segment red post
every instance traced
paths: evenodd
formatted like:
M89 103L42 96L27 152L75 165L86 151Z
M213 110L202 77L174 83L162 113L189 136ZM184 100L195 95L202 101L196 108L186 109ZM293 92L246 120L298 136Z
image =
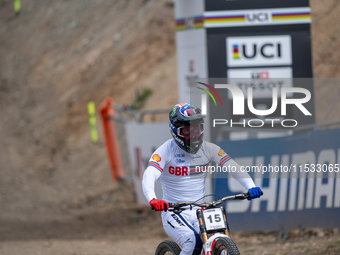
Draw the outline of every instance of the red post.
M122 164L121 155L118 141L115 126L113 117L114 113L113 104L113 98L106 98L102 103L99 108L102 118L103 125L107 149L109 160L111 167L112 178L116 180L125 177L125 173Z

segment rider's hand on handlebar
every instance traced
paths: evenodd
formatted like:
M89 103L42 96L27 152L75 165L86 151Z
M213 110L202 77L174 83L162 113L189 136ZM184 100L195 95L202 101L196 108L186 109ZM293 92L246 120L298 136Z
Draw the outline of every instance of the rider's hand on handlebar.
M262 192L262 190L258 187L254 187L248 190L249 194L249 197L246 199L250 200L255 198L259 198L261 196Z
M153 198L155 199L153 199L148 203L151 205L152 209L154 209L156 211L167 211L169 207L169 205L166 201L162 200L160 200Z

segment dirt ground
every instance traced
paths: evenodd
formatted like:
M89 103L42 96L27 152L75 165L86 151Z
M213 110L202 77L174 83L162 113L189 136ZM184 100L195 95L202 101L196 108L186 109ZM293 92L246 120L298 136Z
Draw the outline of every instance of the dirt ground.
M93 145L90 138L86 102L92 98L97 107L108 95L121 105L132 105L138 92L146 88L152 89L153 93L143 108L168 108L177 103L177 87L174 12L172 0L60 0L31 0L23 1L20 15L13 14L13 2L9 0L0 0L0 210L0 254L42 254L46 255L71 254L153 254L158 243L167 238L160 224L160 215L136 204L131 184L120 184L111 179L100 120L97 114L99 142ZM278 240L278 233L270 232L252 233L232 232L233 238L243 254L340 254L340 241L339 228L329 230L309 229L289 232L287 240ZM312 14L312 39L314 75L318 78L340 78L340 4L338 0L311 0ZM322 83L316 85L317 122L339 120L339 87L334 87L331 93L325 93ZM130 172L129 159L124 141L120 141L125 169ZM124 138L124 127L117 122L118 137Z
M1 219L0 240L0 254L21 254L34 255L38 254L55 255L79 254L86 255L105 255L142 254L154 254L157 245L168 238L161 227L160 214L152 211L147 207L139 206L134 204L134 197L130 191L132 186L128 184L113 190L107 197L94 197L80 204L76 204L65 209L57 214L49 215L44 214L31 216L29 220L14 218L10 220ZM279 239L277 232L231 232L232 237L242 254L264 255L275 254L340 254L340 239L339 228L334 229L310 229L290 231L286 239Z

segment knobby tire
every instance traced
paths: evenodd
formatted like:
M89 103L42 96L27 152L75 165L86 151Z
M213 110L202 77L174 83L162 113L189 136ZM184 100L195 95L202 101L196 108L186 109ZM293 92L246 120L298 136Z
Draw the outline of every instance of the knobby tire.
M179 255L181 251L181 249L177 243L173 241L169 240L164 240L166 241L161 242L158 246L156 250L155 255L171 255L171 254L175 255Z
M239 251L236 245L231 238L218 238L213 248L212 254L215 255L221 255L221 252L225 249L227 250L227 254L230 255L240 255Z

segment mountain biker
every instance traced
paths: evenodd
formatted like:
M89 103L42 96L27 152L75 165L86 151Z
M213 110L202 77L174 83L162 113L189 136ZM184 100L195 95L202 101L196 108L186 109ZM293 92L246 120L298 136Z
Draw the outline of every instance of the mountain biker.
M161 216L164 229L167 234L183 248L180 254L182 255L201 254L202 243L199 233L199 226L196 215L196 210L186 210L177 215L166 210L169 208L168 202L194 201L203 202L203 198L205 193L205 178L207 175L207 171L201 171L213 161L221 167L235 167L240 171L240 166L233 160L218 146L203 140L204 124L204 117L198 107L185 103L175 105L169 114L169 126L173 139L169 139L154 152L150 159L147 167L144 173L142 184L144 194L150 205L154 207L156 211L162 211ZM259 198L261 194L261 189L255 185L248 173L237 171L230 171L233 177L245 188L249 191L251 198ZM164 191L162 200L157 199L154 189L154 185L159 177Z

